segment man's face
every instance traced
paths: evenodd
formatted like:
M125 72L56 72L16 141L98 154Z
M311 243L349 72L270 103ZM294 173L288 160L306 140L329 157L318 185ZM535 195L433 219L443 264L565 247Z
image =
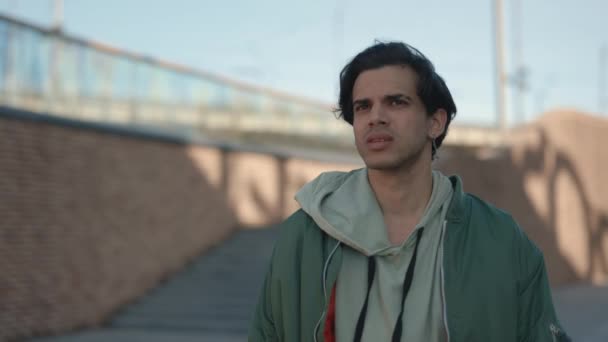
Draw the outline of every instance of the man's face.
M368 168L383 170L394 170L410 166L421 160L421 155L431 157L431 141L429 137L433 120L427 115L425 107L416 92L417 74L408 66L386 66L376 69L372 69L361 73L356 80L353 89L353 126L356 146L358 151Z

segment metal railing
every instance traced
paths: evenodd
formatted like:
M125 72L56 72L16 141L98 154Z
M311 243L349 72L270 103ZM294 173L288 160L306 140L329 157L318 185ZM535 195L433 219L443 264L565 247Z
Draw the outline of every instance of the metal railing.
M0 15L0 104L89 122L101 122L205 137L228 132L235 134L263 134L267 133L325 139L347 143L352 141L352 132L349 126L334 116L329 106L265 89L244 84L206 73L80 39Z

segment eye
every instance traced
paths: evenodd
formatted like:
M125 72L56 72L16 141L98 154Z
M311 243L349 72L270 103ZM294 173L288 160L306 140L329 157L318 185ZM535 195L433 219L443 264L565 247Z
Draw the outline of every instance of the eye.
M400 106L407 105L408 103L408 102L404 100L399 98L396 98L391 100L391 105L396 106Z
M368 109L369 107L369 105L367 104L359 104L355 105L354 111L356 112Z

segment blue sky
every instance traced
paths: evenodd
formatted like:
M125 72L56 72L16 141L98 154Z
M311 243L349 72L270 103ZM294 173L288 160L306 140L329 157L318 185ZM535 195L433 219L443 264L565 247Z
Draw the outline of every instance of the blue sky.
M347 0L320 0L298 1L260 0L254 1L162 0L64 0L64 30L70 34L98 41L121 48L189 66L332 104L336 101L339 69L355 54L372 43L376 39L405 41L417 47L432 60L452 91L459 109L457 121L471 123L490 124L496 120L495 107L492 10L490 0L365 1ZM512 92L508 92L507 109L511 123L522 116L529 120L545 110L567 107L594 113L599 112L599 52L602 45L608 46L608 0L521 0L522 59L529 73L528 88L523 97L523 111L515 113ZM0 11L47 27L52 21L52 0L0 0ZM505 52L507 72L514 72L513 16L513 0L505 0Z

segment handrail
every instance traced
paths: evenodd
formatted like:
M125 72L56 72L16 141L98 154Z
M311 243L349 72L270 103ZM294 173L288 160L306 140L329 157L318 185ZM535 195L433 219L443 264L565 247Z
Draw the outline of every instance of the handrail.
M0 105L48 113L73 119L129 125L150 125L160 128L173 129L177 127L188 129L190 133L205 135L230 131L262 134L266 132L351 141L351 132L347 124L335 118L329 105L228 79L220 76L74 37L59 31L47 29L12 18L0 14Z

